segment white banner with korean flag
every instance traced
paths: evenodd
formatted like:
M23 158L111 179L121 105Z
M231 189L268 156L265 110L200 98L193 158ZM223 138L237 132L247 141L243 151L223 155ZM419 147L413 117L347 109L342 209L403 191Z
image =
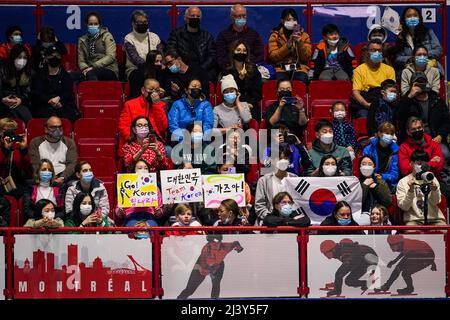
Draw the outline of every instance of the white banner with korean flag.
M201 176L201 170L198 168L196 169L170 170L160 171L161 181L161 188L164 204L196 202L203 202L203 194Z
M245 180L244 174L218 174L216 175L203 175L203 188L205 208L218 208L222 200L231 199L235 200L239 207L246 207L245 194Z
M331 214L335 205L339 201L346 201L351 207L354 220L359 223L367 219L361 219L362 195L362 190L358 178L349 176L347 177L303 177L287 178L283 179L283 183L287 192L293 197L294 202L298 209L310 217L312 225L319 225L325 218Z

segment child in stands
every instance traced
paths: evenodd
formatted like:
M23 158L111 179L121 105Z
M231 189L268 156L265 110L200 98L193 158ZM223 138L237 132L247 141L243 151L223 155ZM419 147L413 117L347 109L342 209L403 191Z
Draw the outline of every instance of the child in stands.
M355 159L358 149L356 137L356 132L354 128L352 123L347 120L346 115L347 115L345 103L338 101L332 105L333 119L333 127L334 143L339 146L345 147L350 154L351 160Z

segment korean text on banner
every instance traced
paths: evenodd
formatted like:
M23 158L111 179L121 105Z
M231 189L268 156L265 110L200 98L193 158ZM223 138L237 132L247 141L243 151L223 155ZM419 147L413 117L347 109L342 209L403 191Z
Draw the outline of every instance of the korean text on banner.
M154 207L158 205L157 178L156 173L149 173L147 174L118 174L117 179L117 184L118 206L127 208L130 207Z
M228 199L232 199L236 201L239 207L246 207L245 196L245 189L244 174L220 174L216 175L203 175L203 182L204 198L205 208L219 208L221 201Z
M163 204L198 202L203 202L203 193L201 177L201 171L198 167L197 169L171 170L160 171L161 181L161 190L163 198Z

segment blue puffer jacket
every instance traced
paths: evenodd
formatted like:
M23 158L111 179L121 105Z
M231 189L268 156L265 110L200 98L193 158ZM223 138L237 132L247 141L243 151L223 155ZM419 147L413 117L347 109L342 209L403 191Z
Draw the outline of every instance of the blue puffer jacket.
M195 121L202 121L203 133L207 133L211 129L213 128L214 122L214 116L213 109L211 105L208 101L204 100L205 101L195 100L193 107L190 104L186 97L185 97L174 102L169 112L168 116L169 128L170 132L175 134L179 137L178 141L182 140L183 135L180 129L184 129L191 123ZM195 116L194 116L192 111L195 111Z
M363 156L367 155L372 156L375 160L375 173L379 173L386 182L392 187L396 187L399 179L398 154L399 146L394 141L390 146L392 153L389 159L388 171L384 172L379 172L379 164L377 150L376 146L378 142L378 138L372 138L369 145L364 148L363 152Z

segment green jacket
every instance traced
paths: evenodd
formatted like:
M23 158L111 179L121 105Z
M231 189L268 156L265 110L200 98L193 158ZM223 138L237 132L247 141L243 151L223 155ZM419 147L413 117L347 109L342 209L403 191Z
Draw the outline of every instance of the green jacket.
M384 180L380 179L374 179L376 183L376 187L370 190L370 187L363 183L364 179L360 178L363 193L362 204L364 212L372 208L375 203L380 204L388 208L392 203L392 195L390 189L388 185ZM369 196L370 192L373 195Z
M93 226L88 226L91 227L109 227L110 225L107 216L103 216L102 224L101 225ZM81 225L77 225L70 217L64 224L64 227L78 227ZM80 234L83 232L68 232L71 234ZM106 232L101 232L104 233Z
M101 28L99 37L96 39L95 46L95 53L92 57L89 52L88 34L85 35L79 38L78 43L78 66L81 71L87 68L92 66L94 69L99 68L106 68L112 70L118 77L118 64L116 58L116 44L114 39L111 33L105 28Z
M316 169L320 166L320 163L323 156L331 154L337 159L337 164L338 170L343 171L345 176L352 176L352 163L350 155L347 149L343 147L336 145L333 141L330 151L326 152L321 148L320 144L320 140L316 139L312 144L312 148L309 152L312 160L312 166L311 166L305 170L305 174L308 176Z

